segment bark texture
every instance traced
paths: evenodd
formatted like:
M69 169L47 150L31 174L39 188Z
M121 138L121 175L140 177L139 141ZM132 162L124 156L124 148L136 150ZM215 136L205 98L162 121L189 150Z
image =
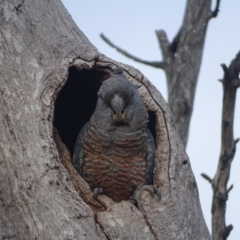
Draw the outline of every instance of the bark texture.
M191 168L189 160L174 124L172 116L165 101L157 90L138 70L110 59L101 54L88 40L75 24L60 1L14 0L10 1L2 0L0 6L0 77L1 81L0 92L0 133L0 239L8 239L125 239L211 239L204 220L200 205L197 186ZM68 85L70 74L73 68L80 73L91 73L90 78L85 78L83 82L90 83L97 77L100 82L109 77L116 66L123 67L126 78L137 86L147 108L157 118L154 126L156 146L156 153L154 175L154 186L161 191L162 200L142 189L136 192L136 197L138 201L138 208L128 202L124 201L117 203L103 195L95 202L92 197L92 192L87 184L76 172L70 162L71 149L64 145L53 125L56 99L63 87Z
M127 57L133 60L156 68L160 68L164 70L166 74L168 90L168 103L181 138L185 147L187 144L190 121L193 109L195 93L200 67L201 66L202 56L208 23L211 18L217 16L219 9L220 0L217 0L215 10L211 12L211 0L188 0L186 4L186 8L182 25L178 33L171 43L168 39L164 30L157 30L156 33L163 57L162 61L146 61L135 56L118 47L114 44L105 36L102 33L101 36L105 42Z

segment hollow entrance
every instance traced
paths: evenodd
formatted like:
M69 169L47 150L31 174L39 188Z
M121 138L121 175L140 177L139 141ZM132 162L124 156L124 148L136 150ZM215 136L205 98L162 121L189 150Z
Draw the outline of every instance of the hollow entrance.
M156 128L155 130L156 124L156 115L154 111L148 111L149 118L148 127L153 137L155 144L156 147Z
M106 79L106 73L102 71L98 71L94 69L88 70L83 70L79 71L74 67L70 67L67 81L57 97L55 105L54 120L53 124L57 129L60 136L63 142L69 151L72 158L74 147L78 134L80 130L86 122L88 122L90 118L94 111L96 105L97 99L97 93L100 87L103 80Z
M81 129L85 123L89 121L91 116L94 112L97 100L97 93L103 81L109 77L109 76L104 70L100 71L95 69L87 70L78 70L74 67L69 67L69 74L66 83L61 90L56 100L55 105L54 117L53 126L57 129L59 134L62 141L66 146L70 153L72 159L75 143L78 135ZM148 110L149 116L149 122L148 126L155 140L156 136L156 132L155 128L156 122L156 116L154 112Z

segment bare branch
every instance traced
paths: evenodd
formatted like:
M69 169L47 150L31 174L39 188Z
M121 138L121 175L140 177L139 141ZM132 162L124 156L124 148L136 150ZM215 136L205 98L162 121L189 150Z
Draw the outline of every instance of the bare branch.
M224 77L222 83L225 85L230 85L235 89L239 87L240 85L239 75L240 71L240 50L237 55L235 57L231 62L228 68L225 64L221 64L221 66L224 72Z
M125 56L137 62L142 63L146 65L152 66L152 67L164 69L165 65L165 63L164 62L156 61L149 61L143 60L135 56L134 56L126 51L117 46L113 43L102 33L101 32L100 36L107 44L114 48L119 52Z
M207 174L203 173L200 175L211 184L212 184L212 180L213 181Z
M229 193L233 188L233 184L231 184L231 186L227 189L227 193Z
M224 235L225 238L223 239L227 239L229 235L233 228L233 225L231 224L227 226L225 230Z
M240 138L238 138L234 141L235 145L236 148L236 144L239 142Z
M230 176L231 164L235 154L236 149L236 145L239 139L234 140L233 133L234 116L236 95L237 90L239 81L240 65L240 53L239 51L235 58L233 59L228 68L225 64L221 64L224 72L224 76L222 80L223 86L223 96L222 119L222 128L221 147L221 151L218 164L217 171L213 180L213 185L212 183L213 190L212 213L212 236L213 240L226 240L230 233L233 228L233 225L226 226L225 222L226 204L228 197L229 192L233 189L233 184L227 189L226 187ZM220 198L217 196L223 196Z
M169 56L169 52L168 50L170 43L167 37L167 35L165 31L163 30L157 30L155 31L156 33L159 44L159 46L160 46L163 57L164 62L166 62Z
M228 69L226 65L227 64L221 64L221 66L223 70L225 75L228 74Z
M229 68L230 72L232 78L239 79L240 67L240 50L236 55L235 57L230 64Z
M212 11L212 18L217 17L219 11L220 1L221 0L217 0L216 3L216 5L214 11Z

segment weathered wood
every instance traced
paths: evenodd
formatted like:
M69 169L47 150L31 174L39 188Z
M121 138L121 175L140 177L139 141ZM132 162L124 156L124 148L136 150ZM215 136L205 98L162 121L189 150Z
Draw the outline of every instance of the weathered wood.
M98 52L74 23L62 4L60 0L46 1L29 0L21 1L9 1L3 0L0 5L0 18L1 24L0 33L0 74L1 78L0 95L0 127L1 131L0 150L0 238L24 239L124 239L207 239L211 239L202 214L197 188L188 157L174 125L172 116L165 101L157 90L138 70L110 59ZM125 202L115 203L105 196L100 196L96 203L92 200L92 194L87 185L76 173L69 163L69 153L54 130L53 125L55 102L58 95L68 78L68 71L70 66L75 66L79 71L85 69L102 73L101 80L110 75L114 68L118 66L124 68L124 75L137 86L147 108L156 115L156 152L154 176L154 186L162 192L162 200L150 195L146 190L139 191L137 196L138 202L138 209L130 203Z
M165 71L167 79L168 93L168 103L174 117L174 120L185 147L188 139L188 134L193 107L196 87L201 64L206 32L209 21L212 16L211 5L211 1L207 0L202 1L188 0L182 25L178 33L171 44L170 43L165 32L162 30L155 31L157 36L162 53L163 61L165 64Z
M228 199L228 195L233 187L233 184L228 188L227 184L230 176L231 164L235 154L236 149L236 145L239 139L235 140L233 132L234 120L235 105L237 88L240 86L239 74L240 72L240 51L232 61L228 68L224 63L222 66L224 72L224 76L221 81L223 86L223 96L222 117L222 121L221 146L221 150L218 164L216 173L212 181L213 194L212 207L212 236L213 240L226 240L228 237L233 227L230 223L227 227L225 222L226 204Z

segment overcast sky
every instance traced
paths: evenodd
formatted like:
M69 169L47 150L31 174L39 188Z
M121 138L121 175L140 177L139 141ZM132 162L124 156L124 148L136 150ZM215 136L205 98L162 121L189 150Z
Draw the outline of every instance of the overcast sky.
M143 59L160 61L162 57L155 34L155 30L162 29L166 31L170 41L175 36L181 24L185 8L185 1L173 0L160 0L156 1L138 0L124 1L100 0L83 0L79 1L69 0L62 0L75 22L92 43L97 47L100 52L113 59L120 62L131 65L138 69L155 85L166 99L167 97L165 76L163 71L159 69L155 69L135 62L121 55L101 40L98 34L103 33L118 46ZM220 64L224 62L227 66L240 49L240 0L222 0L218 17L211 20L208 28L203 58L196 94L193 114L191 122L189 140L187 150L191 163L194 174L196 178L199 190L201 203L206 222L211 232L211 210L212 192L210 184L199 175L203 172L213 177L215 173L220 151L220 134L222 99L222 86L217 80L223 77L223 73ZM238 148L233 162L229 184L234 184L234 188L230 193L229 199L227 203L227 213L226 224L233 224L234 228L230 235L229 240L239 240L240 232L240 146L238 143ZM238 90L235 114L235 138L240 137L240 90Z

